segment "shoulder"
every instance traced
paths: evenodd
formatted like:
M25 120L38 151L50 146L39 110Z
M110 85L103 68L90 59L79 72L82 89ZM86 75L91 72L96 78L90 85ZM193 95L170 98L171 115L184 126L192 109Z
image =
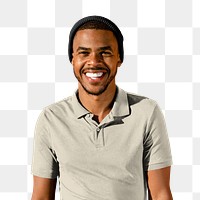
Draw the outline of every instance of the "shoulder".
M137 107L145 111L153 111L157 105L158 105L156 101L148 97L140 95L133 93L127 92L127 97L130 108L132 106Z
M44 113L44 115L48 118L52 116L61 116L67 113L71 113L70 112L72 109L73 101L72 103L73 96L68 96L70 97L67 97L61 100L47 106L43 108L42 113Z
M54 110L62 108L64 108L71 105L72 103L72 97L74 96L70 96L68 97L67 97L63 99L49 105L44 108L46 110Z

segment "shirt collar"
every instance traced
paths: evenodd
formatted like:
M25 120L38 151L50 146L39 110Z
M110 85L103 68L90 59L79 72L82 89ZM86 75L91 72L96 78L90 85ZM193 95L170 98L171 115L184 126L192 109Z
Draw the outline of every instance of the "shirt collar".
M72 97L72 105L74 109L74 113L77 118L81 118L82 116L86 116L85 115L90 113L87 109L82 106L78 99L78 90L77 90Z
M114 117L119 117L129 115L130 111L128 101L127 93L123 90L117 87L117 91L116 98L114 102L113 109L112 107L111 113L113 116Z
M127 93L123 90L117 87L117 91L113 107L111 110L110 114L114 117L118 117L125 116L130 114L130 111L128 102ZM80 118L90 113L87 109L83 107L79 101L77 96L78 94L78 90L77 90L72 97L72 101L74 110L74 113L77 118Z

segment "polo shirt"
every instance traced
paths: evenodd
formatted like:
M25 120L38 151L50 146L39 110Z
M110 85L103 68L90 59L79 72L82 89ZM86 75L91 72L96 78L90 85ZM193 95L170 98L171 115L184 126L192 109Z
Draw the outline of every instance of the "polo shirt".
M119 88L118 88L113 106L109 114L99 124L93 120L93 115L80 104L77 96L77 92L72 96L48 106L43 109L37 121L35 129L33 158L32 167L32 174L36 176L47 178L59 178L61 200L146 200L147 187L145 171L159 169L172 165L172 160L169 141L165 123L161 110L158 105L154 100L134 94L130 94Z

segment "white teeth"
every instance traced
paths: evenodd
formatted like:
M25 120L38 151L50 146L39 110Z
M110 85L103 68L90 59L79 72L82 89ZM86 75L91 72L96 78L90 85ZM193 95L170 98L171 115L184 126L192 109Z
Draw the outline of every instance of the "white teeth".
M94 78L98 78L102 76L103 74L103 72L96 73L92 73L88 72L86 74L87 77Z

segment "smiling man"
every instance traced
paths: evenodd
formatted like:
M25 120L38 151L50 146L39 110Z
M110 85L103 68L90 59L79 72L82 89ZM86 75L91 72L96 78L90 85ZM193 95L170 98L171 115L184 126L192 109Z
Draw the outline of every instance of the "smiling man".
M160 109L156 102L148 98L126 92L116 86L115 78L118 69L121 65L124 58L123 43L123 37L118 27L110 20L100 16L89 16L78 21L72 28L69 37L68 53L70 62L72 63L75 76L78 81L78 89L74 95L44 108L38 119L35 130L33 161L32 166L32 172L34 176L34 184L32 200L54 200L57 177L59 178L61 200L145 200L148 193L148 199L159 200L172 200L172 197L169 184L170 176L170 167L172 163L169 141L164 119Z

